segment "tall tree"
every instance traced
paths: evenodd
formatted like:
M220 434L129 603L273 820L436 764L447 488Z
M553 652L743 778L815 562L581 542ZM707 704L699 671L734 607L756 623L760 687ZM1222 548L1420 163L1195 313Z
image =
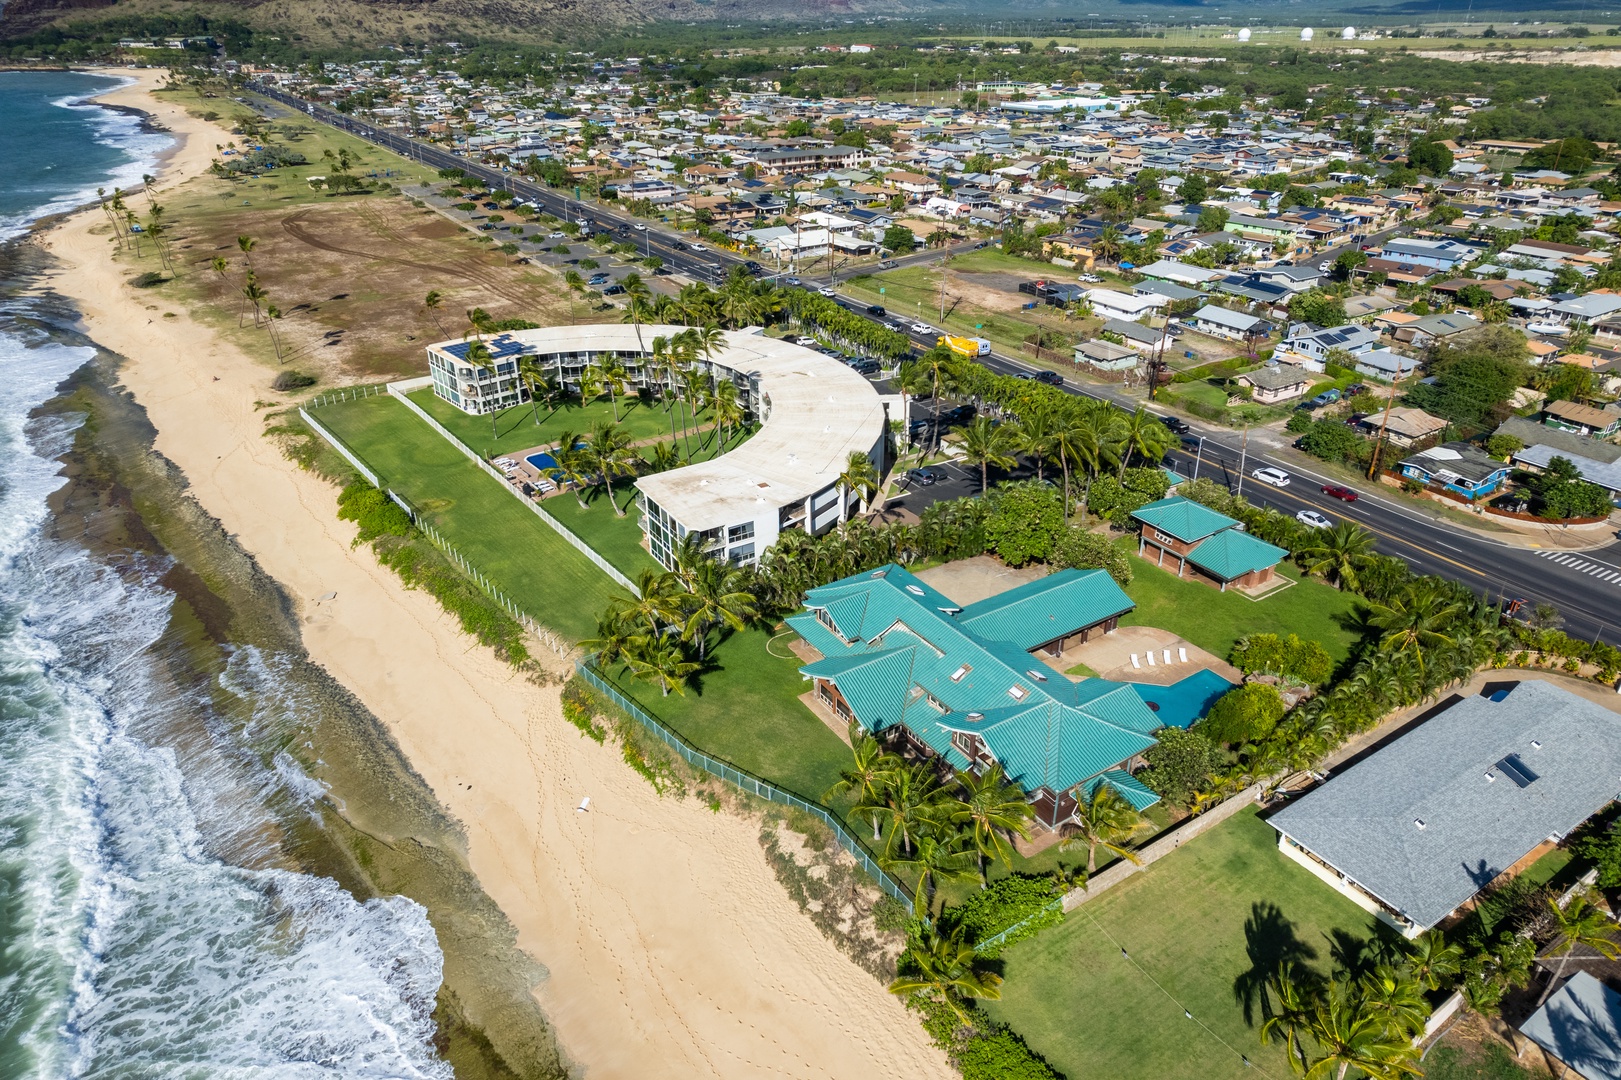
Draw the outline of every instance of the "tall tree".
M959 772L957 776L958 791L948 819L952 825L967 832L976 853L982 890L988 885L988 859L995 858L1010 867L1012 848L1010 837L1029 838L1028 823L1035 813L1021 789L1006 778L1000 764L993 764L981 773Z
M956 429L963 458L968 464L979 467L981 474L981 493L988 491L988 469L993 466L1004 470L1012 468L1017 463L1011 451L1010 429L1005 426L997 424L986 416L978 416L971 422Z
M900 759L885 750L879 740L866 732L858 722L851 720L848 731L852 752L852 766L840 772L840 778L829 790L825 798L829 799L846 794L854 795L858 804L872 806L880 800L889 776L901 765ZM880 839L880 815L875 812L870 815L873 826L874 842Z
M1578 947L1590 949L1608 960L1615 960L1621 952L1611 935L1614 925L1586 894L1577 894L1562 908L1552 896L1546 902L1554 921L1556 943L1550 951L1559 951L1561 955L1559 966L1551 975L1537 1003L1539 1008L1561 982L1572 954Z
M964 1025L970 1022L962 1001L973 999L997 1000L1001 997L1001 976L983 967L972 945L965 942L960 929L946 936L930 925L925 925L916 944L911 947L902 959L907 971L889 984L890 993L906 997L922 994L942 1001L952 1008Z
M1311 542L1299 550L1306 572L1330 576L1341 589L1355 590L1358 585L1359 573L1370 564L1376 554L1374 549L1375 539L1371 533L1351 521L1340 521L1327 530L1315 530Z
M588 453L594 469L609 499L611 507L617 517L624 517L626 512L618 506L613 489L613 479L617 476L633 475L639 458L632 446L632 439L619 424L603 420L594 427L589 440Z
M1096 872L1096 849L1101 847L1133 863L1141 863L1140 858L1123 844L1141 824L1141 815L1110 784L1099 781L1090 796L1078 799L1069 837L1060 844L1060 851L1071 851L1084 847L1087 852L1087 870L1089 875Z
M841 490L840 511L840 522L848 521L849 496L856 492L863 502L870 501L871 492L877 487L881 480L866 451L851 451L848 456L845 466L837 478Z

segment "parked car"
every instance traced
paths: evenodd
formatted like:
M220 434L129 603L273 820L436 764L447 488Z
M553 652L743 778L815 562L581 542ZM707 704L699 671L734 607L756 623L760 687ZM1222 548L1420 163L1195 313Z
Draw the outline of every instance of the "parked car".
M1325 260L1318 263L1317 270L1321 273L1325 273L1329 271L1332 265L1330 261Z
M924 467L911 469L906 474L909 484L916 484L920 486L930 486L948 478L942 471Z
M1168 430L1175 434L1182 435L1188 434L1190 430L1188 425L1183 421L1176 417L1162 417L1161 422Z
M615 283L601 290L604 295L615 295L625 293L625 288L622 284Z
M1311 398L1311 402L1314 407L1321 407L1338 402L1341 397L1340 390L1331 388Z
M1102 278L1093 274L1082 274L1078 276L1078 280L1083 283L1097 284L1102 282Z
M1287 473L1277 467L1262 467L1253 470L1251 475L1256 479L1264 483L1280 488L1289 486L1291 479Z
M874 304L866 306L865 310L868 315L879 316L886 314L886 309L881 305Z
M989 241L981 240L974 245L975 250L983 249L989 246Z
M1355 503L1359 497L1358 493L1346 487L1335 485L1322 485L1321 493L1348 503Z
M565 234L560 231L553 231L548 234L548 239L557 240L565 239Z
M848 366L859 374L864 375L870 375L877 374L881 369L880 363L870 358L852 358L847 361Z
M610 280L610 276L606 273L595 273L588 280L588 284L594 286L606 284Z
M1331 527L1332 523L1325 515L1313 510L1301 510L1295 516L1297 521L1311 528L1318 529L1326 529Z

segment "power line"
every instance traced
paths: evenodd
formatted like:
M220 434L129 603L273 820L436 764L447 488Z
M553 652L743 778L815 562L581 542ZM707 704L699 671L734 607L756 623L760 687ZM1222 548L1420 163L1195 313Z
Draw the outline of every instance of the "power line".
M1256 1069L1262 1076L1275 1080L1270 1073L1229 1043L1200 1019L1193 1014L1190 1009L1146 969L1134 959L1120 942L1100 926L1090 912L1086 912L1087 918L1097 931L1118 948L1123 959L1134 967L1174 1004L1183 1011L1186 1018L1194 1022L1213 1038L1239 1058L1244 1067Z

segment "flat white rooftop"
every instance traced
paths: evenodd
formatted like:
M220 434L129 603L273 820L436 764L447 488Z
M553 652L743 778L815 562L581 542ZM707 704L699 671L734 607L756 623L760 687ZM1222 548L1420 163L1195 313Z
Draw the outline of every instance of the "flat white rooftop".
M692 532L759 520L766 510L801 502L835 484L852 451L871 453L885 434L887 418L880 396L870 382L841 362L805 348L767 337L755 330L725 331L725 346L709 359L718 370L754 377L764 406L764 424L751 438L716 459L637 479L636 487ZM634 324L584 324L507 332L496 337L521 343L527 353L616 352L632 357L648 352L657 336L673 337L687 327L643 324L639 339ZM429 347L460 347L460 340Z

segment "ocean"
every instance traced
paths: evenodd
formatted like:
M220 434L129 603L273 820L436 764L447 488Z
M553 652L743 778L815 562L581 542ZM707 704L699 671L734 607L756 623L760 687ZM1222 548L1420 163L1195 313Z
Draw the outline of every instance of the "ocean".
M113 80L70 73L0 73L0 365L0 1078L416 1078L450 1080L458 1048L480 1060L478 1076L563 1074L528 987L545 973L513 956L510 930L460 860L461 837L364 708L304 657L288 600L186 495L184 480L153 452L144 414L117 385L119 360L80 335L73 311L38 285L42 254L17 240L38 218L82 204L100 188L136 188L170 140L135 116L85 102ZM446 978L447 965L461 973L459 994Z

